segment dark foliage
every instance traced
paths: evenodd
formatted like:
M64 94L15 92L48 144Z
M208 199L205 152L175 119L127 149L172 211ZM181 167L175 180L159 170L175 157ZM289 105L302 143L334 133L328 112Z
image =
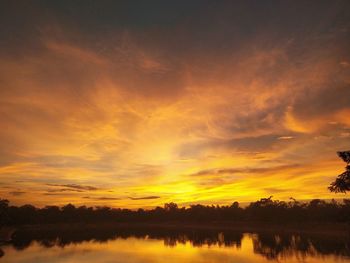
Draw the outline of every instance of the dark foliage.
M234 202L231 206L205 206L198 204L180 208L174 203L168 203L161 207L149 210L140 209L136 210L122 209L106 207L88 207L84 206L76 207L71 204L66 205L62 207L52 206L47 206L43 208L37 208L31 205L25 205L18 207L14 206L10 206L7 200L0 200L0 206L1 224L13 225L32 224L37 224L70 223L76 222L83 223L106 222L185 222L242 222L244 221L251 222L345 222L350 221L350 199L345 199L341 202L332 201L328 202L319 199L315 199L307 203L299 202L292 198L289 202L274 200L270 197L268 198L263 198L258 201L250 203L247 207L243 208L239 206L238 202Z
M338 152L338 156L345 162L347 163L346 170L346 171L339 175L338 176L335 180L336 181L332 182L328 188L329 188L329 190L336 193L341 192L346 193L344 192L350 191L350 151L345 151L343 152Z

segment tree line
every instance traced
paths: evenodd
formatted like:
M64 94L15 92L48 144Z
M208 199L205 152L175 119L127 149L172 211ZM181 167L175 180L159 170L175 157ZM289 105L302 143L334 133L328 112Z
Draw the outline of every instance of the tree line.
M61 207L57 206L47 206L42 208L38 208L32 205L14 206L9 205L9 201L4 199L0 199L0 220L1 225L42 224L80 222L78 223L111 222L177 222L181 223L188 222L218 222L222 221L229 222L308 222L350 222L350 199L343 199L342 203L334 200L329 202L319 199L315 199L308 202L301 202L292 198L287 202L285 201L273 200L272 196L251 203L245 207L241 207L237 201L231 205L215 206L214 205L206 206L198 204L180 208L176 203L167 203L162 207L147 210L143 209L133 210L128 209L112 208L106 206L100 207L93 207L81 206L77 207L72 204L68 204Z

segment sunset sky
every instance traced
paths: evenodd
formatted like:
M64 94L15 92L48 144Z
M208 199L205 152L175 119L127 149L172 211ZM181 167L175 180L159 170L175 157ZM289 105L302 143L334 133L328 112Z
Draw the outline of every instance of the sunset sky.
M234 201L248 202L272 195L277 199L345 198L349 195L330 193L327 188L334 178L344 170L345 163L337 157L336 152L350 149L350 1L153 1L4 1L0 1L0 198L6 198L16 205L30 203L39 206L72 203L76 205L102 205L131 208L157 206L172 201L181 205L198 204L230 204Z

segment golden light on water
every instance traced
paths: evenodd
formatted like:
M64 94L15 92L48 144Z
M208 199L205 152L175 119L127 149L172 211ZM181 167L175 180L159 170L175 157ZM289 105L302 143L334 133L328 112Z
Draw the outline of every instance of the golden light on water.
M35 242L28 248L22 251L18 251L11 247L6 247L5 252L7 259L18 262L42 262L50 260L52 262L95 262L101 260L102 257L105 262L111 261L120 262L164 262L165 259L168 263L177 262L194 262L198 263L217 262L242 262L263 263L271 262L271 258L268 258L269 252L274 253L266 248L261 252L267 255L259 254L254 245L255 235L245 234L242 239L240 246L226 246L222 244L195 246L189 241L171 246L165 240L128 238L124 240L120 238L103 243L92 241L87 241L76 244L69 244L62 247L55 246L46 248ZM349 262L345 259L331 255L305 254L299 251L287 250L274 260L281 262L298 263L301 259L312 263L323 262ZM225 238L223 234L222 238Z

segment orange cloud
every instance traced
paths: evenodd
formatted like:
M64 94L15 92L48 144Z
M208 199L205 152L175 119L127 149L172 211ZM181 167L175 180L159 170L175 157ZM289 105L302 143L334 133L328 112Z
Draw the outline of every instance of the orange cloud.
M8 52L0 52L0 195L18 204L29 202L39 205L72 203L94 205L108 205L133 208L154 206L173 201L186 205L198 202L227 204L234 200L251 201L270 194L278 198L324 198L343 197L328 193L327 185L343 169L334 152L349 146L350 119L349 68L345 64L347 52L343 46L344 37L340 31L331 40L320 32L313 36L291 30L288 34L274 22L274 30L254 26L254 34L245 34L231 21L232 16L223 15L220 26L213 22L213 30L203 31L202 21L207 21L207 16L200 16L195 19L189 18L169 27L121 28L116 26L111 30L96 30L88 34L83 30L69 28L69 23L57 22L59 26L40 31L40 38L26 37L31 40L29 47L7 47ZM239 16L239 21L253 22L249 17Z

